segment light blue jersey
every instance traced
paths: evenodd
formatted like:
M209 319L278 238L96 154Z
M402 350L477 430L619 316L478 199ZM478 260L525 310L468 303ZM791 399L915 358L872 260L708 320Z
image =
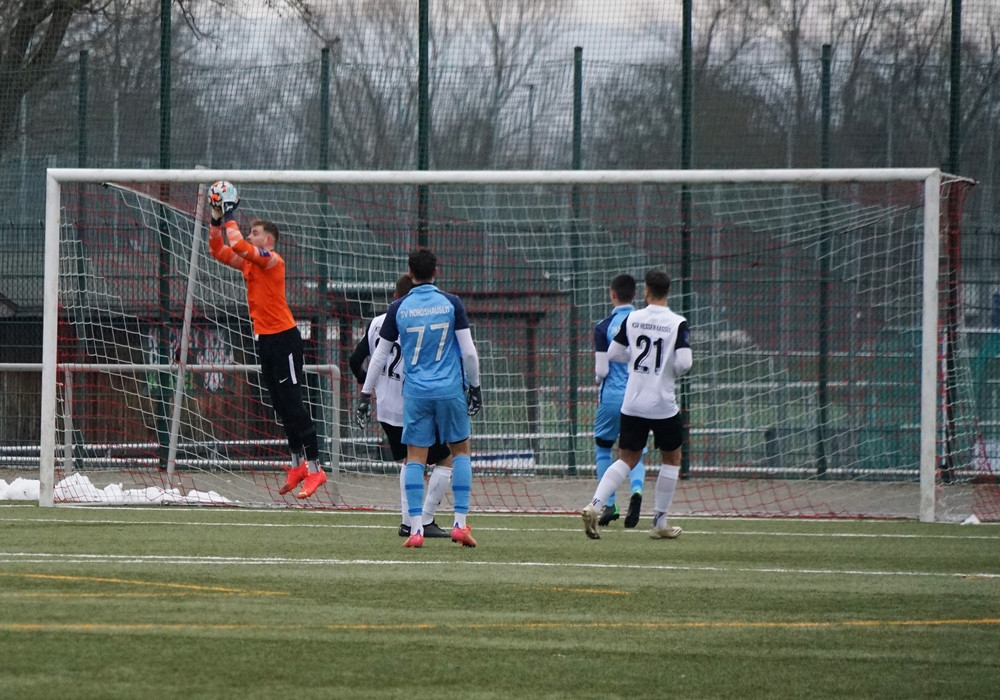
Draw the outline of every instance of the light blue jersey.
M402 351L405 376L403 387L404 404L407 398L430 399L464 397L466 388L460 347L455 335L457 331L469 328L465 309L458 297L441 291L433 284L420 284L390 306L379 334L389 342L397 341Z
M599 388L599 403L612 405L617 413L624 398L628 375L627 363L609 362L607 375L602 382ZM635 310L633 305L622 305L614 308L611 314L597 325L594 332L594 346L595 352L607 352L611 342L619 332L621 326L628 314Z

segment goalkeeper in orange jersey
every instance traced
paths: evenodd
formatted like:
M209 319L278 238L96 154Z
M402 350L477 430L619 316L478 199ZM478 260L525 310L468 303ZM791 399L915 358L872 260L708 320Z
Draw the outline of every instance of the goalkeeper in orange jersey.
M250 231L244 239L233 213L240 202L237 190L230 182L216 182L210 188L209 199L212 215L209 237L211 255L221 262L240 271L246 282L249 311L256 340L262 380L269 394L272 405L285 430L291 461L284 484L278 491L283 495L303 484L297 498L309 498L328 479L318 463L318 441L312 417L303 397L303 340L286 300L284 259L274 250L281 234L273 222L259 219L252 221Z

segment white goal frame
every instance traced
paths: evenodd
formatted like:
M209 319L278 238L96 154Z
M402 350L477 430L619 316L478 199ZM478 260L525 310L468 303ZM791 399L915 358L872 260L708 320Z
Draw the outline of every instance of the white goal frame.
M48 168L46 182L40 467L39 506L53 507L58 373L72 367L60 367L57 361L57 347L61 211L60 196L63 182L97 183L110 182L154 183L207 182L218 180L258 184L276 183L314 185L362 184L369 185L407 185L484 184L491 185L600 184L655 184L686 185L728 183L859 183L906 182L924 184L923 239L919 480L920 484L919 521L935 521L937 355L941 194L942 172L936 168L678 170L503 171L304 171L197 169L175 170ZM177 371L177 367L165 365L163 369Z

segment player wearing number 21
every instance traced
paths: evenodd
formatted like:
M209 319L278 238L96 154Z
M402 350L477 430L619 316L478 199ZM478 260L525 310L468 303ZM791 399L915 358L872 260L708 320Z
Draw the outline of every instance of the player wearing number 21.
M248 304L257 346L262 379L267 389L273 406L284 427L291 459L291 467L286 470L286 482L278 491L282 495L303 484L297 498L309 498L328 478L318 463L318 442L313 420L303 397L303 340L286 300L285 281L285 262L275 250L280 231L272 221L254 220L248 235L244 238L235 219L234 212L239 202L235 187L229 182L217 182L209 190L209 201L212 211L209 239L210 251L215 259L242 272L246 284Z
M608 468L598 485L592 500L581 512L587 537L600 540L598 528L602 507L640 460L650 432L654 434L654 446L661 451L662 462L655 485L653 523L649 534L652 539L674 539L681 535L681 528L669 525L667 515L678 481L683 440L683 419L675 398L675 380L691 370L692 360L687 320L666 306L671 279L664 271L654 269L646 273L644 295L647 307L628 314L606 353L610 361L627 362L628 376L621 412L619 443L619 459Z
M466 521L470 501L472 477L470 446L471 422L469 417L478 413L482 405L478 354L472 338L464 306L458 297L441 291L433 284L437 261L435 255L427 248L418 248L408 255L409 274L415 286L408 294L390 305L379 332L380 339L370 359L367 376L358 401L356 419L362 429L371 418L371 394L394 345L398 340L406 376L402 391L404 407L402 443L408 445L404 481L411 526L410 535L403 546L410 548L422 547L424 538L421 517L424 495L424 474L429 448L439 440L449 444L453 456L452 481L455 520L451 535L453 541L469 547L477 544Z

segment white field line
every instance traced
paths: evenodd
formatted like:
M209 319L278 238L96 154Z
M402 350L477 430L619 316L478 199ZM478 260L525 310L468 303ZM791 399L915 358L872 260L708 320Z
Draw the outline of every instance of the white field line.
M265 523L198 521L91 519L43 518L34 517L16 518L0 518L0 522L21 523L96 524L123 526L131 525L144 526L244 527L261 528L293 528L383 530L392 529L396 525L343 523ZM964 535L880 533L813 532L790 532L765 530L713 531L684 528L685 535L714 536L808 537L829 538L909 539L914 540L983 540L1000 542L1000 531L993 535ZM510 527L478 526L475 531L493 532L579 532L581 527ZM639 529L621 533L626 536L647 535L645 530ZM686 517L671 518L679 522L686 522ZM363 517L367 514L353 514L349 517ZM480 514L474 514L475 518L485 517ZM566 515L566 519L574 519L572 515ZM519 517L506 514L502 517ZM549 515L540 517L550 518L557 517ZM809 520L813 524L819 521Z
M736 567L661 565L609 564L587 562L500 562L392 559L350 559L262 557L196 556L172 555L118 555L71 553L0 552L0 563L11 564L160 564L176 566L345 566L396 566L400 565L441 566L529 567L548 568L569 568L615 570L714 572L737 572L742 573L835 576L966 578L1000 579L999 573L894 571L838 569L797 569L770 567Z

